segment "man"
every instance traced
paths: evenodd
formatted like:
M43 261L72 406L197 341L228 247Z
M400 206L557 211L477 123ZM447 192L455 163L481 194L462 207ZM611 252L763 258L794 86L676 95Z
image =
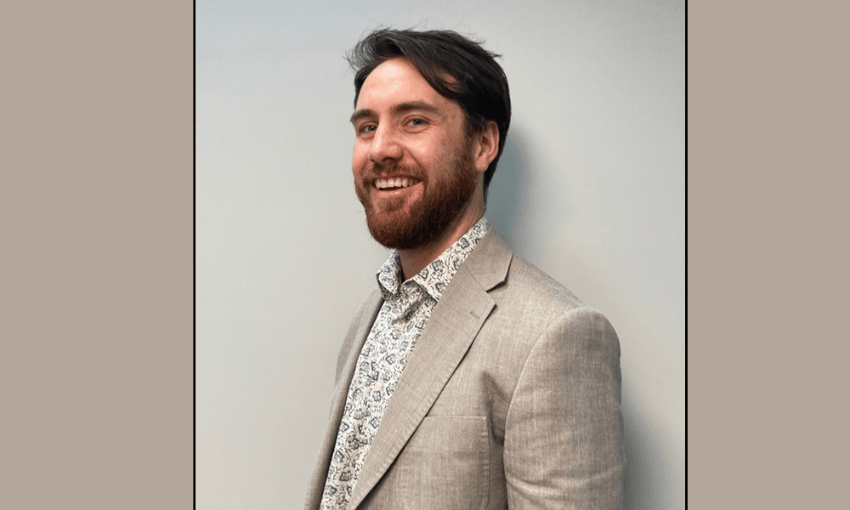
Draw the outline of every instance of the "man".
M619 508L622 496L623 452L618 338L609 322L535 267L514 255L484 217L487 189L504 146L511 110L507 79L491 53L454 32L378 30L361 41L348 57L355 70L355 110L351 119L357 137L352 162L356 193L365 209L370 234L393 251L377 275L377 287L357 311L339 354L330 424L308 494L306 509L376 509Z

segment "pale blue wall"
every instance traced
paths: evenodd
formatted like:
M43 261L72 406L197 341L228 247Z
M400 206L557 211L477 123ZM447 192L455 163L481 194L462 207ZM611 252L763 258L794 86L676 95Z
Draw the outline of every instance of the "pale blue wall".
M487 48L499 53L511 87L514 113L506 149L492 185L487 216L515 249L609 317L621 337L627 448L627 510L684 509L685 429L685 22L683 1L541 1L510 2L474 1L269 2L228 0L197 2L197 423L197 501L199 509L299 509L326 423L337 351L354 308L374 284L374 275L387 253L370 239L350 178L352 75L341 55L365 32L379 25L447 28L484 38Z

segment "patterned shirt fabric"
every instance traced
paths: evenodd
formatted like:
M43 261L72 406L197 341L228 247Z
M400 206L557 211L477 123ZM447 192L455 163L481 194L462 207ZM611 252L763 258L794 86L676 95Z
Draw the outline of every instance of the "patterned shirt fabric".
M400 376L406 360L424 326L444 291L459 267L486 233L491 225L483 216L469 231L419 273L402 283L402 270L398 253L394 250L376 275L384 302L360 353L347 397L326 482L321 505L322 510L346 510L365 459Z

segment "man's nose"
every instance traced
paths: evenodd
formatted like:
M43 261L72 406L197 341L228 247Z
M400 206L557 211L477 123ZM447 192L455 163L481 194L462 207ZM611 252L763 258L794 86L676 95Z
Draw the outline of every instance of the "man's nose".
M382 163L388 160L398 160L402 158L403 152L402 147L398 138L398 132L385 124L378 126L375 132L370 149L369 156L370 160L376 163Z

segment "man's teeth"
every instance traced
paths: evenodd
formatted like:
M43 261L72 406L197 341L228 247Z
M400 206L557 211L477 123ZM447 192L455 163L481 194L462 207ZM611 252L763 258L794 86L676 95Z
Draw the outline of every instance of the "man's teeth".
M416 180L404 177L400 178L395 178L385 179L387 178L376 179L375 184L378 189L399 188L404 188L416 183Z

